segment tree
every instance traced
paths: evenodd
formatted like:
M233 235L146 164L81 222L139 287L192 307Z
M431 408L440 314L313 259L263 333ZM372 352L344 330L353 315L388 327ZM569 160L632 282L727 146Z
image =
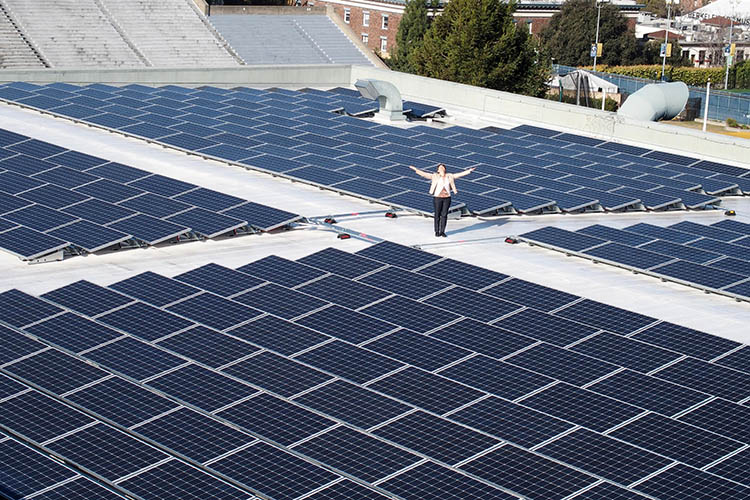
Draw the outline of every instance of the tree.
M516 28L513 18L514 3L497 0L452 0L446 5L442 14L434 19L421 44L411 53L410 62L419 75L499 90L538 96L545 92L549 69L544 58L540 57L538 46L526 29Z
M542 43L548 54L560 64L575 66L591 65L590 48L595 40L597 13L597 6L594 0L568 0L551 19L549 24L540 34ZM598 59L598 63L610 65L620 65L634 63L640 54L633 32L628 28L626 19L621 15L617 6L608 3L601 6L599 42L603 44L602 54Z
M646 0L645 5L643 11L652 13L658 17L663 18L667 18L668 10L666 0ZM673 4L671 7L671 18L674 22L674 16L677 16L681 14L680 4Z
M415 69L409 60L410 56L422 43L429 26L427 0L407 0L404 13L399 25L396 37L396 49L389 62L389 66L393 69L399 71L413 73Z

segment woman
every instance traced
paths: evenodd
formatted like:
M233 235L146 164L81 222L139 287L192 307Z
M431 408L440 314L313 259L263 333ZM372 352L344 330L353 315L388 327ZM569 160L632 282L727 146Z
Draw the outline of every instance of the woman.
M431 184L429 194L433 196L434 212L434 228L436 237L446 237L445 230L448 211L451 204L451 197L450 190L457 194L454 180L467 175L476 169L473 167L456 174L450 174L446 172L446 167L443 163L437 165L437 171L432 174L421 170L413 166L408 167L420 176L431 180Z

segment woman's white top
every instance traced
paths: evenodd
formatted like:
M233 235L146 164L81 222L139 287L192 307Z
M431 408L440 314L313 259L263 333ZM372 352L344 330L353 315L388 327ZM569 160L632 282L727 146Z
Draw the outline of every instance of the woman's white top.
M434 192L434 196L437 197L444 191L450 195L450 181L447 175L440 177L438 177L437 182L436 188Z

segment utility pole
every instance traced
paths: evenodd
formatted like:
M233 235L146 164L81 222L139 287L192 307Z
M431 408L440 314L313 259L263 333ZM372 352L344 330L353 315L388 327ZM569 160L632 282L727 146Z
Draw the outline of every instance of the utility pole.
M733 58L732 50L731 49L732 45L733 27L733 20L735 13L735 9L737 4L737 0L729 0L732 8L732 13L730 17L730 26L728 48L725 52L726 67L725 76L724 89L727 90L728 88L728 79L730 66Z
M674 0L665 0L668 7L667 25L665 31L665 40L662 52L662 57L661 80L664 81L665 68L668 46L668 40L670 24L671 10L671 6Z
M595 43L593 53L594 54L593 71L596 71L597 61L599 42L599 36L600 22L601 8L605 0L596 0L597 8L597 21L596 28Z

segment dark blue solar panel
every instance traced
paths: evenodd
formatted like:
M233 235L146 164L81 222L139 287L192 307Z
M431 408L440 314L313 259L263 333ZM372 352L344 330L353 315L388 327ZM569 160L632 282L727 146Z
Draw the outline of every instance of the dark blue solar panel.
M0 232L6 231L7 230L18 226L16 223L9 221L5 219L0 219Z
M696 467L703 467L742 447L741 443L732 440L693 426L653 413L649 413L636 420L615 430L610 435L614 437Z
M301 216L293 213L248 201L236 207L223 211L223 214L243 220L248 222L248 225L264 231L269 231L296 221L302 219Z
M291 444L323 430L335 424L334 421L269 394L263 393L251 399L239 403L221 411L217 415L237 425L253 431L268 439L287 445Z
M76 473L58 462L13 440L0 441L0 494L9 498L22 498L54 485L60 482L74 477Z
M88 117L85 121L95 124L100 125L104 127L116 129L124 128L138 123L138 120L124 117L117 114L106 112L92 117Z
M110 370L119 372L135 379L140 380L151 377L185 363L186 361L162 350L156 348L144 342L131 338L125 338L108 344L86 353L85 357L94 361Z
M680 354L616 335L605 333L601 333L572 347L573 350L582 353L620 365L640 372L647 373L680 357Z
M654 271L660 274L685 281L713 288L722 288L734 283L744 280L746 276L699 264L695 264L687 261L679 261L656 268Z
M245 500L249 497L248 493L242 491L215 477L190 466L180 461L173 460L154 468L150 469L124 481L119 485L144 498L150 496L155 491L159 492L160 500Z
M383 320L392 322L398 325L415 331L424 333L458 319L460 316L451 312L426 304L422 303L400 296L394 296L363 309L362 312Z
M159 342L159 345L184 356L188 358L213 367L218 367L247 356L257 351L259 348L229 336L204 327L199 326L169 337Z
M4 349L0 354L0 363L7 363L15 360L19 358L41 350L47 347L46 345L36 341L4 326L0 326L0 346Z
M40 186L45 183L36 179L10 171L5 171L0 174L0 189L4 192L10 194L16 194Z
M0 376L0 399L5 399L28 388L8 377L4 376Z
M548 226L520 235L521 238L535 242L539 242L572 251L581 251L605 243L605 240L554 227Z
M195 208L170 216L166 220L171 222L189 227L195 232L209 238L212 238L232 231L247 225L247 221L209 211L201 208Z
M620 308L588 299L585 299L562 309L554 314L560 316L616 333L627 334L640 329L655 322L654 318Z
M671 460L614 439L583 429L579 429L540 448L539 452L568 464L618 483L626 485L643 478L671 464Z
M123 183L126 183L152 174L146 171L118 163L111 162L104 165L90 169L87 172L101 177Z
M428 461L404 472L382 483L381 486L388 491L393 493L406 500L443 500L457 493L466 498L480 498L490 500L510 500L516 497L473 478L453 470Z
M160 307L195 294L200 292L200 290L189 285L178 282L174 280L149 271L118 282L110 285L110 288L144 301L154 305Z
M332 378L331 376L290 359L268 352L264 352L258 355L224 369L224 372L263 388L263 389L277 393L283 396L288 397L320 384Z
M456 364L440 372L443 376L470 386L508 399L514 399L552 383L552 379L516 366L484 356L478 355Z
M29 439L40 443L64 434L85 425L92 423L92 419L86 415L36 391L30 391L0 403L0 409L3 413L3 425Z
M25 227L19 227L0 234L0 247L24 259L32 259L68 246L67 240L56 238Z
M617 243L612 242L583 252L596 260L600 259L641 269L650 269L654 267L674 260L674 257Z
M437 292L451 286L450 283L418 274L395 267L390 266L381 270L361 278L362 282L384 290L417 300Z
M244 160L242 163L249 166L274 172L283 172L305 166L304 163L271 154L263 154L258 156ZM269 137L256 137L257 140L263 141L267 141ZM273 146L274 151L279 148ZM294 154L294 156L298 156L298 154ZM251 152L256 149L255 147Z
M24 175L33 175L55 167L56 165L53 163L30 156L29 155L19 154L0 161L0 167Z
M87 199L88 197L73 191L53 185L47 184L20 194L20 197L52 208L59 209L67 206Z
M315 268L276 256L271 255L238 268L239 271L255 276L264 280L282 285L288 287L293 287L319 277L325 274L325 272ZM349 255L344 252L340 252L345 255Z
M720 254L706 251L685 245L678 244L663 240L657 240L640 247L644 249L695 263L704 263L720 257Z
M264 281L244 273L211 263L189 271L176 276L173 279L216 294L226 297L234 295L264 283Z
M143 191L119 183L108 179L104 179L76 188L76 193L82 193L111 203L115 203L143 194Z
M335 341L323 345L305 353L295 359L342 377L362 384L399 368L404 364L371 351L371 344L365 349L339 341Z
M121 294L84 280L80 280L71 284L46 293L42 297L59 304L74 311L90 316L94 316L132 302L132 299Z
M131 239L131 235L86 221L78 221L63 227L50 231L49 234L65 241L69 241L75 245L89 252L94 252L112 246L125 241Z
M599 200L600 204L607 210L616 210L638 204L641 200L637 197L611 193L595 189L587 188L579 188L572 192L575 194ZM575 180L576 184L593 184L595 181L590 182Z
M339 380L331 383L295 398L296 402L361 428L368 428L391 419L408 411L411 407L365 388Z
M33 498L40 500L66 500L76 498L86 499L91 498L95 498L99 500L120 500L122 497L105 488L96 483L82 477L75 480L64 483Z
M165 197L150 193L146 193L122 202L120 204L133 210L159 218L170 216L179 212L185 211L191 208L191 205Z
M344 427L338 427L299 445L294 449L304 454L368 482L372 482L389 475L420 460L418 456L360 432Z
M150 123L140 123L132 125L119 129L123 132L149 139L165 138L163 137L175 134L175 131L168 128Z
M750 440L750 408L717 398L683 415L678 419L696 426L746 443Z
M632 232L657 239L661 239L677 243L686 243L698 239L698 235L688 233L654 225L645 223L639 223L625 228L623 229L626 231Z
M682 464L678 464L634 487L647 494L655 495L666 500L677 500L683 498L701 498L721 500L730 500L746 498L750 493L750 489L708 473Z
M551 460L522 449L511 446L504 446L461 466L462 469L484 479L488 480L531 498L563 498L599 480L594 477Z
M750 347L746 346L716 361L718 364L742 371L746 373L750 373Z
M59 395L107 376L108 373L80 360L59 351L47 350L19 361L7 367L8 371Z
M506 315L514 311L518 310L521 306L504 300L486 295L463 288L456 287L442 292L426 300L427 303L458 314L481 321L491 321Z
M167 458L166 454L124 433L102 424L99 424L79 431L56 441L48 445L51 450L58 453L67 459L109 480L115 480L149 466Z
M373 317L338 306L333 305L297 320L297 323L349 342L359 343L395 329L396 325L377 319Z
M96 199L91 199L86 201L73 205L63 210L65 213L73 215L97 224L108 224L121 219L132 216L135 212L126 208L122 207ZM127 234L131 234L126 231Z
M67 167L61 166L34 175L34 178L68 188L73 188L99 179L98 177Z
M43 159L66 151L66 148L58 146L42 141L35 139L29 139L29 140L17 143L17 144L6 146L7 149L31 156L35 158Z
M442 279L461 286L475 290L481 289L503 280L509 277L504 274L467 263L452 259L443 259L433 263L430 265L419 270L419 274L425 274L437 278Z
M300 263L311 266L349 278L355 278L361 275L375 270L384 266L380 262L333 248L327 248L299 259Z
M75 352L88 349L121 336L119 332L88 319L71 313L64 313L26 328L26 331L44 340Z
M308 348L330 339L330 337L274 316L264 316L256 320L233 329L228 332L232 336L239 338L260 346L286 355L293 354L298 351Z
M188 232L189 228L180 224L176 224L162 220L143 214L136 215L111 224L110 227L116 230L131 234L137 239L153 245L175 238Z
M445 378L411 367L379 380L369 387L384 393L430 411L441 414L468 403L482 396L482 392L467 387Z
M366 248L357 252L357 255L360 255L406 269L412 270L434 261L440 259L440 256L388 241L384 241L375 245Z
M598 224L595 224L576 231L578 233L616 242L631 246L635 246L650 242L654 240L654 238L645 236L638 234L625 231L611 227Z
M350 500L354 499L361 500L386 500L386 497L357 483L348 480L344 480L336 483L331 486L317 492L306 499L311 500Z
M51 209L41 205L35 204L4 215L6 219L34 230L42 232L50 230L78 220L77 218L66 214L57 210Z
M16 289L11 289L0 294L0 320L13 326L17 327L21 327L59 313L63 311L62 309Z
M165 311L143 303L138 302L99 317L98 320L138 337L148 340L153 340L184 329L195 324L190 321Z
M131 182L129 185L137 188L165 196L169 197L177 195L198 187L192 184L156 174L148 177Z
M483 293L491 295L544 311L551 311L578 299L577 296L558 290L534 283L516 278L514 278L483 291Z
M654 374L657 378L665 379L704 392L716 395L737 402L744 400L750 392L750 374L745 373L714 364L692 358L686 358Z
M168 310L176 313L212 328L223 330L242 323L259 315L260 311L210 293L204 293L185 300L169 307Z
M594 334L598 329L580 323L557 317L531 309L525 309L502 320L498 321L494 325L516 333L561 346L564 346Z
M507 359L508 362L567 382L579 386L600 378L617 369L616 365L546 344L540 344Z
M199 188L176 197L175 199L199 207L214 211L220 211L245 202L243 199L215 191L204 188Z
M300 291L322 299L351 309L356 309L386 297L391 294L386 291L354 281L348 280L339 276L334 275L330 275L315 281L298 289Z

